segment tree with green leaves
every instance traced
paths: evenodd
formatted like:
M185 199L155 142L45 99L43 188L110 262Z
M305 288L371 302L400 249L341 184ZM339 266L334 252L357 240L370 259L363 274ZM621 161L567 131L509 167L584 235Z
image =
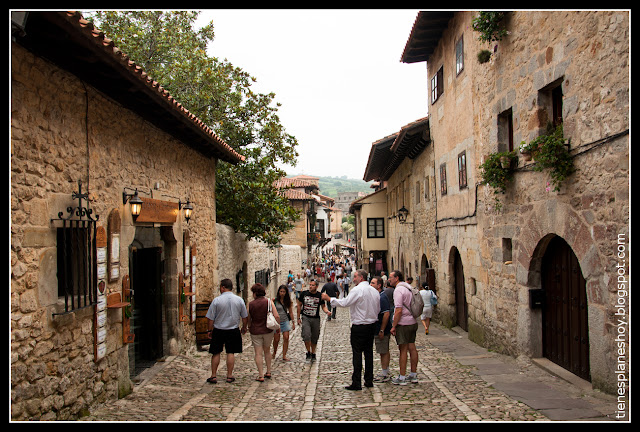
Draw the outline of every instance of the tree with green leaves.
M252 91L251 86L257 79L229 62L207 54L207 45L215 38L213 21L199 29L193 28L200 12L178 11L97 11L86 15L110 39L187 109L206 124L235 150L246 158L245 162L235 165L221 161L218 165L216 180L216 216L218 222L231 226L235 231L245 233L248 239L256 238L272 245L278 243L282 234L290 229L300 216L274 186L274 182L287 174L277 166L297 165L297 139L286 132L277 114L280 103L274 103L275 93L261 94Z

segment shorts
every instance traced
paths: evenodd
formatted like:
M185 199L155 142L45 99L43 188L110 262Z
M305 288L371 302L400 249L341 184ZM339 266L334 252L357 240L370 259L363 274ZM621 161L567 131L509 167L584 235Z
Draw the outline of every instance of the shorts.
M301 335L304 342L311 341L311 343L316 344L318 343L320 332L320 317L309 317L302 315L302 326Z
M242 336L239 328L228 330L216 329L215 327L213 330L209 349L209 353L215 355L221 353L224 349L227 354L236 353L242 353Z
M289 320L287 320L280 323L280 332L282 333L286 332L290 332L292 327L291 325L291 321Z
M275 332L271 330L271 332L264 334L251 334L251 338L252 344L255 347L261 347L259 346L265 347L270 346L273 340Z
M411 343L415 343L416 339L416 335L418 324L416 323L411 325L397 325L396 330L396 341L398 345L408 344Z
M390 336L389 334L385 334L382 340L381 340L377 334L374 338L376 353L381 354L385 354L389 352L389 346Z

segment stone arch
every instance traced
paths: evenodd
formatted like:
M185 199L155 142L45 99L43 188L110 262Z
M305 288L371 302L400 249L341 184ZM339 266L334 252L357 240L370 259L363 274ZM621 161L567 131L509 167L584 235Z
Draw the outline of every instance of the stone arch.
M555 235L563 238L575 253L583 272L583 276L587 281L596 280L603 275L603 267L599 255L597 245L592 237L590 228L576 212L567 204L562 203L550 199L531 211L528 223L523 225L518 241L518 268L517 277L520 284L532 288L540 288L540 272L541 260L548 244ZM591 296L597 299L602 299L604 292L590 290L593 292L587 294L591 301ZM603 284L599 289L605 289Z
M403 240L401 236L398 240L397 255L397 262L396 267L398 267L391 270L398 270L402 272L406 279L407 271L405 267L406 262L405 261L404 249Z
M464 274L464 264L462 255L456 245L450 248L448 259L448 269L449 279L448 284L449 294L453 300L454 310L454 322L464 330L468 331L468 320L469 316L465 277Z
M592 236L590 227L570 205L556 200L550 200L533 206L527 219L527 223L522 225L518 243L516 260L517 266L516 278L521 290L521 298L529 298L529 290L542 288L542 280L541 276L542 260L552 239L560 236L569 246L576 256L586 283L586 294L589 307L589 334L601 334L605 333L607 288L604 278L604 267L598 251L598 247ZM519 307L522 319L518 320L518 336L521 349L534 357L542 357L542 314L540 309L532 309L528 303L522 302ZM607 344L598 343L598 338L591 338L590 343L590 359L592 379L602 378L608 373L607 356Z

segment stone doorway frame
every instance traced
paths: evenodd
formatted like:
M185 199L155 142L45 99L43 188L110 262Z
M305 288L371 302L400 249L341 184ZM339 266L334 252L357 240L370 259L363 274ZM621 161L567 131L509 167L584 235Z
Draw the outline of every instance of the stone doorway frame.
M589 312L588 327L590 335L606 335L607 304L608 294L604 278L604 269L596 244L592 239L590 227L584 221L569 205L555 200L550 200L535 204L528 217L528 223L523 226L517 242L517 250L514 263L517 267L516 272L516 279L519 289L519 300L517 324L518 350L534 358L543 358L542 333L542 309L531 309L529 302L529 289L542 289L541 269L543 257L552 238L556 236L563 238L576 255L586 282L586 290ZM589 359L592 382L610 380L610 365L606 362L609 345L602 337L589 337Z

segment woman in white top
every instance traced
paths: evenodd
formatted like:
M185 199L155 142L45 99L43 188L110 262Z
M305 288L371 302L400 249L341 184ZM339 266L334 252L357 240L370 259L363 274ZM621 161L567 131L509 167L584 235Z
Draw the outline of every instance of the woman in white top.
M425 334L429 334L429 326L432 315L433 307L432 309L431 298L433 297L437 298L434 292L428 288L427 282L422 282L420 289L420 293L424 303L423 311L420 318L422 322L425 329Z

